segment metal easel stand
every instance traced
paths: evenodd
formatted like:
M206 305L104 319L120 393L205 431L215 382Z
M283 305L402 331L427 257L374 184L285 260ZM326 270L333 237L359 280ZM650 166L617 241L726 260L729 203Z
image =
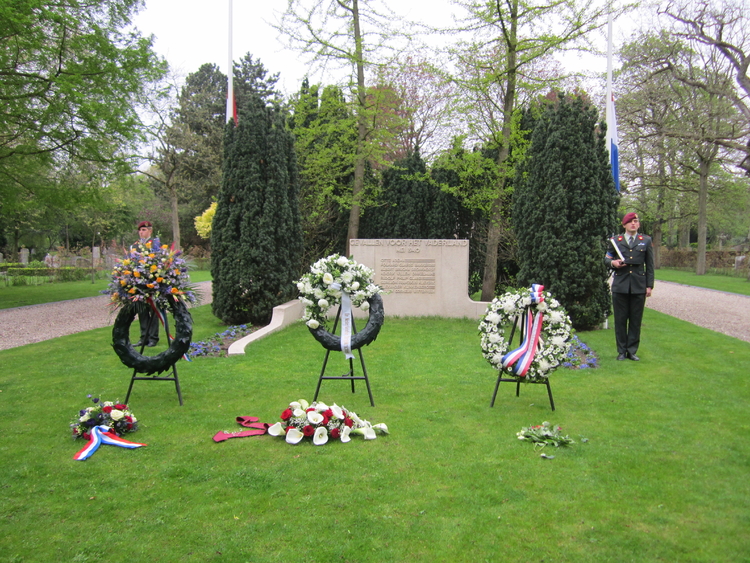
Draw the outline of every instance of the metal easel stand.
M353 358L348 359L349 369L348 373L338 376L324 376L331 351L327 349L322 367L313 401L317 401L321 385L323 380L337 380L350 381L352 393L355 393L355 380L364 380L367 388L371 406L374 407L374 402L370 387L368 376L361 349L361 347L355 351L359 356L363 376L354 376L354 362ZM335 334L340 317L341 310L340 305L333 327L333 334ZM352 323L353 335L357 332L354 319L352 316Z
M495 402L499 386L501 382L512 382L516 383L516 397L520 397L520 386L523 378L514 377L510 378L503 378L503 372L502 367L499 372L491 402L489 407L494 407ZM512 349L511 343L512 343L516 327L520 326L520 336L519 343L523 342L524 334L524 327L523 318L525 318L527 309L523 309L525 310L517 316L513 325L508 345L508 350ZM555 411L554 402L548 377L543 381L531 381L526 384L535 384L546 385L551 408L552 411Z
M174 381L177 394L180 406L184 406L176 367L176 363L171 366L172 377L164 377L156 375L148 376L138 376L137 370L134 370L125 401L127 405L135 381ZM156 313L151 311L147 327L146 334L149 334L153 322L158 322ZM164 329L166 336L168 347L171 343L168 319L166 313L164 316L165 323ZM139 349L142 356L146 343L146 338Z

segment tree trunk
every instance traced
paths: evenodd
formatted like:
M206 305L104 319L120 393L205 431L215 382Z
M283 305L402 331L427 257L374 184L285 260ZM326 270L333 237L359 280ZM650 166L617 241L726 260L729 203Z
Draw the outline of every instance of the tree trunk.
M502 215L505 189L507 176L503 166L509 156L509 152L512 121L516 91L517 37L518 13L518 0L513 0L511 8L509 34L505 38L507 53L506 75L507 80L503 105L503 122L501 138L502 145L498 154L498 163L500 170L500 175L497 198L492 207L487 239L481 298L482 301L491 301L495 295L495 288L497 281L497 267L498 249L503 227Z
M175 186L170 186L169 191L170 196L172 229L173 235L173 245L174 249L179 250L180 248L180 231L178 209L178 200Z
M354 184L352 190L352 204L350 212L346 245L346 256L351 255L350 240L358 238L361 209L361 201L364 184L365 161L366 159L365 146L367 127L365 79L364 70L362 39L359 17L358 0L353 0L352 11L355 45L355 51L357 74L357 151L354 174Z
M685 249L689 248L690 244L690 225L689 221L685 218L683 218L680 224L679 229L679 242L678 244L679 248Z
M698 203L698 231L696 272L697 276L706 274L706 255L707 221L707 202L708 186L709 160L702 157L700 159L700 183Z

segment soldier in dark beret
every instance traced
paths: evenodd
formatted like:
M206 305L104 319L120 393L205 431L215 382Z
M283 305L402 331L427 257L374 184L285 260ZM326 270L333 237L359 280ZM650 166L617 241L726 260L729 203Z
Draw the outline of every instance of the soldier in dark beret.
M138 314L140 327L140 338L135 347L144 345L149 347L153 347L157 345L159 340L159 320L152 310L144 306ZM138 225L138 232L139 240L132 244L131 249L142 253L148 253L147 243L158 244L158 240L155 242L153 238L153 224L149 221L141 221Z
M640 358L636 355L640 342L641 324L646 298L651 296L655 277L652 238L646 235L638 233L640 222L636 213L630 212L625 215L622 222L626 232L610 239L610 247L605 258L607 265L614 270L614 278L612 284L612 295L618 360L630 359L638 362Z

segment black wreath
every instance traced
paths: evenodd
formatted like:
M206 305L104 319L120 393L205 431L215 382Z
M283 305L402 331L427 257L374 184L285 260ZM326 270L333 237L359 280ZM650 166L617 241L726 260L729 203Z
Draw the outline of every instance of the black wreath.
M130 342L129 329L140 307L132 304L124 306L116 317L112 332L114 349L123 364L139 373L150 375L156 373L161 373L171 368L190 348L192 335L192 318L186 306L182 301L170 299L170 306L175 322L175 336L167 350L155 356L144 356L137 351ZM158 322L158 318L154 317L153 322Z
M369 318L364 329L352 335L351 342L351 349L356 350L363 346L368 345L376 339L383 324L384 320L384 312L383 301L379 294L375 294L367 300L370 305L369 312ZM322 324L318 328L314 329L308 327L311 333L318 342L325 348L332 351L341 351L341 338L338 336L327 331Z

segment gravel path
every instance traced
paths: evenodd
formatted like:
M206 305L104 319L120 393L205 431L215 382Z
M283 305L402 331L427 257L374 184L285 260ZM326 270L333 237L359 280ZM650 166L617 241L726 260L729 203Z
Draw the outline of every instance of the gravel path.
M646 302L647 307L709 329L719 332L750 342L750 296L747 296L657 280L652 295Z
M8 349L65 335L112 325L114 317L107 306L108 296L100 296L10 309L0 310L0 350ZM709 329L717 331L750 342L750 296L746 296L673 283L658 281L652 295L647 301L647 307ZM212 302L211 281L196 284L203 297L202 304L208 304Z
M45 304L20 307L0 310L0 350L8 349L57 337L112 325L116 317L108 305L110 297L104 295L95 297L76 299ZM212 302L211 281L196 283L196 288L202 297L201 304L208 304Z

